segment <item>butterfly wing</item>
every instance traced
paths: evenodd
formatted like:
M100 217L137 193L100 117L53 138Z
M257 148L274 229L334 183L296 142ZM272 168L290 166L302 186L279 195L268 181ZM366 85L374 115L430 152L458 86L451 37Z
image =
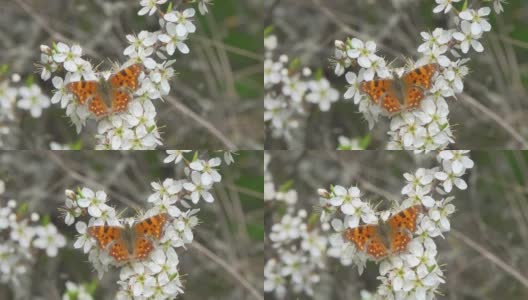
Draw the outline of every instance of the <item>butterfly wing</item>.
M98 117L104 116L104 115L108 114L108 107L103 99L103 97L99 92L92 97L89 101L88 107L89 111L96 115Z
M394 88L393 81L392 79L381 79L379 80L375 80L363 82L360 85L360 90L369 96L373 102L377 104L382 106L387 112L392 113L399 111L401 109L401 105Z
M401 211L395 215L390 218L387 222L390 228L390 248L392 253L395 253L403 251L406 249L407 245L412 239L412 235L416 230L416 225L418 216L422 210L422 208L420 205L416 205Z
M123 261L129 259L129 254L128 249L125 242L122 237L123 237L123 228L116 226L93 226L86 229L89 235L97 240L100 249L107 251L113 257L118 261Z
M111 87L115 89L124 88L134 91L138 88L138 78L140 74L143 70L143 66L140 64L134 64L114 74L109 78L108 82L110 83Z
M121 240L118 240L109 247L108 252L111 256L119 262L125 261L131 258L130 257L130 256L127 245L123 239L119 239Z
M139 237L135 239L134 246L134 256L135 258L140 260L146 258L154 248L153 244L151 241L144 237Z
M148 256L150 252L155 248L151 240L152 238L156 239L160 239L163 232L164 225L165 225L168 219L168 214L158 214L142 221L134 225L135 240L134 243L134 257L138 259L143 259Z
M428 64L423 66L419 67L408 72L403 76L404 87L405 103L406 108L410 109L418 107L421 102L425 96L425 91L430 89L432 86L432 77L440 67L436 64Z
M162 234L164 225L168 219L168 215L164 213L155 215L140 222L134 225L134 229L136 236L150 236L156 239L160 239Z
M344 233L344 238L352 242L356 247L360 251L366 251L367 254L377 259L385 257L388 253L387 249L382 240L378 232L378 225L365 225L352 228L347 228Z
M144 67L140 64L134 64L114 74L110 77L108 81L111 87L112 107L112 112L119 112L124 111L128 106L128 104L132 99L131 91L132 92L138 89L138 78Z
M120 112L126 110L128 106L128 104L132 99L132 95L128 92L121 90L113 90L112 93L112 111L115 112Z
M97 95L98 93L98 81L74 81L76 82L71 82L66 85L66 89L74 95L78 102L82 105L84 105L88 99Z

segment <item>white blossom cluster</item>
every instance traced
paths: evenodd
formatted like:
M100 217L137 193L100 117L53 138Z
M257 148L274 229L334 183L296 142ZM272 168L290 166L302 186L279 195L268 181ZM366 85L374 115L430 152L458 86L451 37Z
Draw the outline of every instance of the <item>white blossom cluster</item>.
M282 191L265 190L265 196L266 201L279 201L286 204L286 212L279 222L274 224L268 236L273 249L273 256L267 260L264 269L264 292L269 293L273 292L279 298L284 298L291 289L295 294L303 293L310 296L314 294L314 287L320 280L320 274L326 263L326 252L328 241L326 235L322 234L321 229L307 224L307 212L303 210L295 211L295 205L297 201L297 192L293 189ZM270 191L273 196L267 195Z
M24 279L31 276L31 270L41 255L45 255L49 257L53 257L57 256L59 248L63 248L66 244L66 240L64 236L59 233L55 225L44 220L40 222L40 216L36 213L26 214L27 206L13 199L7 200L2 196L0 202L3 203L0 207L0 283L5 284L12 288L13 293L27 299L27 295L21 296L28 291L23 288L26 283ZM4 181L0 181L0 195L4 193L5 189Z
M306 114L306 103L312 103L318 105L319 109L324 112L329 110L332 104L339 100L339 93L336 89L332 88L329 81L321 75L313 76L312 71L308 68L303 68L301 71L298 66L294 66L295 62L291 62L287 55L281 55L278 59L274 58L273 52L277 47L277 37L274 35L270 35L264 38L265 51L264 72L264 87L265 91L264 104L265 109L264 116L264 120L268 125L273 136L277 138L282 137L287 140L291 140L293 131L299 128L303 118Z
M454 197L448 195L452 191L453 185L462 190L467 188L467 184L461 177L474 166L473 162L467 155L469 151L440 151L437 156L439 166L430 169L420 168L413 173L407 173L403 175L407 183L402 189L403 201L391 210L376 212L370 203L363 200L363 195L358 187L351 187L347 189L341 186L334 186L328 191L323 189L319 190L321 202L324 209L321 218L324 222L330 220L335 232L329 239L328 256L339 258L344 265L356 264L360 275L363 271L367 260L371 258L363 251L359 251L352 242L344 240L342 233L347 228L353 228L365 224L378 224L380 219L386 222L389 217L410 206L419 205L423 206L423 211L418 218L416 231L413 235L413 239L407 246L406 250L397 254L391 254L380 261L378 278L381 283L376 292L376 299L435 299L440 284L444 283L443 272L436 259L438 253L435 238L450 230L450 216L456 209L452 202Z
M42 110L50 106L50 99L47 95L43 94L39 86L33 83L27 85L19 86L20 77L18 74L14 74L9 78L2 79L2 74L0 74L0 147L5 148L10 148L9 143L3 137L13 133L14 128L19 121L20 117L17 113L16 108L28 111L33 118L39 118L42 114Z
M141 0L138 15L153 14L159 10L159 19L160 29L153 32L143 30L136 35L126 35L129 45L123 52L127 59L121 68L115 66L113 73L127 66L138 63L142 65L144 70L139 78L139 87L133 94L134 99L128 104L127 110L121 113L115 113L99 118L88 111L86 105L80 105L66 88L67 83L83 80L107 80L112 73L96 71L90 62L82 58L83 50L79 45L69 46L61 42L49 47L45 45L41 46L41 63L42 67L41 78L47 82L53 75L52 82L56 90L51 100L54 104L60 102L61 107L66 109L66 114L75 126L79 134L87 120L92 118L97 121L96 149L129 150L154 149L162 144L159 128L156 123L156 110L154 102L162 99L170 93L170 86L169 81L174 75L175 71L172 66L176 60L170 59L177 51L182 54L188 54L190 50L186 43L188 37L196 31L196 27L192 21L196 11L192 8L178 10L172 7L172 2L168 5L171 10L161 14L161 5L165 4L168 0ZM207 13L207 6L210 0L192 1L198 5L200 12ZM63 76L58 76L57 72L63 70L67 73Z
M185 163L184 172L186 176L182 179L167 178L162 182L151 182L153 193L146 198L145 202L153 206L138 216L130 218L123 218L117 213L115 208L108 204L107 194L103 191L94 191L85 187L75 192L66 189L65 224L70 225L74 224L79 235L73 246L88 254L88 259L98 273L100 278L112 266L119 269L120 275L117 283L120 287L115 299L171 299L183 293L182 275L178 269L179 259L176 249L183 248L194 240L193 229L198 223L197 213L200 209L193 208L191 204L196 204L202 199L209 203L215 201L211 191L215 184L220 182L222 178L217 169L223 161L217 157L206 160L198 158L199 154L195 152L192 160L188 160L184 155L189 150L168 150L164 163ZM104 225L115 226L130 225L161 213L168 213L168 220L160 240L156 242L154 249L145 260L133 259L119 263L107 253L107 249L100 249L95 239L88 234L87 229L91 226L100 226ZM227 155L226 163L232 163L232 157ZM88 222L83 221L80 217L89 217Z
M418 51L422 56L415 62L409 62L405 68L393 68L388 65L384 58L376 54L376 44L372 41L365 42L356 38L349 39L345 41L335 40L335 74L339 76L344 74L349 86L344 95L345 99L354 99L354 103L359 105L359 110L368 122L371 129L378 120L380 114L387 115L377 104L370 100L369 96L358 90L361 82L376 79L391 79L399 77L405 72L430 63L438 64L440 69L433 78L432 88L426 92L426 96L417 109L388 115L391 120L388 134L390 138L386 148L393 150L439 150L444 149L450 144L455 142L448 117L449 109L446 99L451 97L456 98L464 89L463 79L468 73L467 63L470 59L465 57L471 49L477 52L481 52L485 49L479 41L485 32L491 31L491 26L487 19L491 11L489 7L482 7L477 10L468 7L461 11L452 10L453 4L460 0L436 0L437 6L433 9L434 13L456 11L453 17L457 27L452 29L435 28L432 33L422 31L423 44L419 45ZM502 12L501 0L495 0L494 5L497 13ZM348 68L356 65L360 67L358 72L351 71L345 72Z

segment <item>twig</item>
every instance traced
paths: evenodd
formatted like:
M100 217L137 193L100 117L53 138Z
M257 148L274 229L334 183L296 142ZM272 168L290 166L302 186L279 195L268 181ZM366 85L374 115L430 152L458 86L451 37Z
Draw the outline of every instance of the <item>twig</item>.
M191 247L197 250L219 265L223 268L232 276L237 280L253 295L255 299L264 300L263 295L256 289L240 274L235 270L226 262L205 247L198 242L194 241L191 245Z
M516 140L521 144L523 149L528 149L528 141L523 137L509 124L505 122L506 119L499 116L490 110L468 94L463 94L464 102L466 102L473 106L492 119L512 136Z
M173 97L171 96L165 97L177 110L193 119L205 128L213 135L221 141L227 148L227 149L234 150L236 149L236 145L228 138L209 122L194 112L186 106Z
M528 278L525 277L519 272L492 253L484 248L474 241L462 233L452 228L451 234L469 246L496 265L502 269L507 273L519 281L523 285L528 289Z

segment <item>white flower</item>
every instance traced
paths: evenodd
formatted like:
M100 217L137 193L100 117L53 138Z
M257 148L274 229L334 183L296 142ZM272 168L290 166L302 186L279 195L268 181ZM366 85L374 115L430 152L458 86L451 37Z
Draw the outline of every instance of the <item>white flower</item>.
M189 166L192 169L201 173L201 182L205 185L209 185L215 182L221 182L221 176L215 168L221 164L221 158L213 158L207 161L203 160L197 160L190 163Z
M482 7L477 11L470 9L460 12L459 17L464 20L471 21L471 33L475 36L483 32L491 31L491 26L485 17L490 14L491 10L489 7Z
M204 15L208 13L208 10L207 5L211 5L212 0L199 0L198 7L199 10L202 15Z
M361 143L360 139L356 138L352 139L344 136L339 136L338 139L338 150L364 150L364 148L361 144Z
M386 63L384 59L380 57L376 57L375 59L372 59L371 63L371 67L367 69L366 70L363 75L364 79L364 80L369 81L373 79L375 74L377 73L379 78L390 78L391 74L386 66Z
M278 261L274 258L270 258L266 263L264 267L264 288L263 286L265 292L270 292L275 291L277 297L281 298L285 295L287 290L285 285L287 280L280 274L281 272L278 267Z
M447 13L451 10L452 6L452 2L458 2L461 0L436 0L434 1L438 4L433 10L433 12L436 13L443 11L445 12L443 13Z
M18 241L19 244L24 248L29 248L31 241L35 235L36 233L34 228L30 226L27 225L27 222L12 222L11 226L10 239L14 241Z
M504 11L504 9L502 5L502 3L506 3L506 0L494 0L493 5L494 9L497 14L499 14Z
M452 150L450 151L446 150L439 153L439 158L446 160L451 161L451 165L454 173L456 174L460 174L464 173L466 169L470 169L474 167L474 162L467 156L463 155L469 153L469 150Z
M163 4L167 2L167 0L141 0L140 3L141 6L143 6L139 12L138 11L138 15L144 15L148 13L149 15L153 15L156 11L157 9L157 5Z
M361 99L362 95L359 89L359 85L362 80L362 78L358 77L355 73L351 72L347 72L345 76L346 80L349 84L349 86L344 95L345 100L346 99L350 99L354 96L354 104L358 104Z
M424 41L425 42L418 47L418 52L424 52L427 50L431 50L442 45L445 45L451 38L450 32L442 29L443 28L437 28L431 33L433 34L430 34L426 32L422 32L420 33Z
M404 194L408 194L420 187L424 187L430 185L432 182L434 178L431 173L427 170L423 168L419 168L414 174L406 173L402 174L409 183L402 189L401 193Z
M227 165L231 165L229 164L234 163L234 161L233 154L237 154L235 152L229 151L224 151L224 160L226 164Z
M364 68L370 68L372 65L372 61L379 59L375 54L376 48L376 44L372 41L367 41L365 45L360 39L354 38L350 41L350 48L347 52L348 57L353 59L357 59L360 66Z
M105 204L107 195L104 191L98 191L95 193L91 190L87 188L82 188L80 196L77 201L78 205L83 208L88 208L88 212L91 216L96 217L101 217L103 211L110 208Z
M201 196L206 202L213 202L214 198L210 192L208 191L211 187L211 185L204 184L202 181L202 174L194 171L191 175L192 182L187 182L182 185L187 190L191 192L190 196L193 203L197 204Z
M80 235L78 237L75 241L73 246L77 249L82 248L84 253L88 253L92 248L95 244L93 238L87 234L87 227L86 223L82 222L76 222L75 227L77 231Z
M37 118L41 116L43 109L49 107L50 103L49 97L43 94L42 94L41 90L39 86L34 84L29 87L23 87L19 89L19 94L22 98L18 101L17 105L20 109L29 110L32 117Z
M58 232L56 227L52 224L47 224L49 225L37 227L35 231L37 236L37 238L33 241L33 245L37 248L46 249L46 254L51 257L55 257L58 252L58 248L62 248L66 245L66 241L65 237Z
M443 185L445 192L449 193L452 189L453 184L461 190L464 190L468 187L465 181L459 177L462 174L457 174L453 171L452 167L452 163L446 160L442 163L444 171L440 171L435 173L435 178L441 181L443 181Z
M312 103L319 104L320 111L328 111L332 103L339 100L339 92L335 89L332 88L328 80L324 78L319 79L321 80L314 81L310 81L308 84L310 91L306 96L306 100Z
M66 290L62 296L62 300L91 300L93 299L89 292L87 291L85 286L80 284L78 285L73 282L67 280L66 285Z
M157 202L166 198L171 198L181 191L183 187L181 181L172 179L173 178L166 178L162 184L155 182L151 182L151 185L155 193L150 195L147 201L150 202Z
M61 108L65 108L69 102L73 100L72 94L66 89L67 79L65 82L61 77L55 76L52 80L53 86L55 87L56 91L51 99L51 103L55 104L61 102Z
M166 27L167 31L167 34L160 34L158 37L159 40L164 43L167 50L167 54L172 55L174 54L176 47L182 54L188 54L190 51L188 46L184 42L187 38L187 34L181 34L177 31L178 29L178 25L171 23L167 23Z
M169 163L173 161L174 161L175 164L177 164L184 159L183 154L184 153L188 153L192 151L193 150L168 150L165 152L169 155L162 161L165 163Z
M466 21L461 21L461 28L462 32L457 32L453 33L453 38L461 42L460 46L463 53L467 53L469 50L470 45L474 50L481 53L484 49L482 45L478 40L481 37L481 33L475 35L470 31L472 31L470 23Z
M147 31L144 31L144 30L139 33L137 37L133 35L126 35L126 37L130 44L131 45L124 49L124 55L128 56L133 53L137 53L140 49L145 49L150 47L155 44L157 38L156 34L153 34Z
M195 10L192 8L188 8L183 11L183 13L178 11L172 11L164 15L164 19L169 22L177 23L176 29L176 33L180 36L185 36L189 33L192 33L196 31L196 27L190 20L195 14Z

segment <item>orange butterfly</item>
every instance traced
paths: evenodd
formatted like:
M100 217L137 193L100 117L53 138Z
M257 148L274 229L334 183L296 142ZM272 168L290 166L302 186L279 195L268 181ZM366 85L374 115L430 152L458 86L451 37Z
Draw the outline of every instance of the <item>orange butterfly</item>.
M79 81L68 83L66 87L68 91L74 94L77 100L81 105L88 104L88 108L97 118L111 113L120 112L126 110L129 102L133 99L132 93L138 89L138 78L143 69L142 64L134 64L110 76L108 80L101 79L100 81Z
M438 64L427 64L405 73L400 79L383 79L361 82L359 90L368 95L373 102L379 105L390 114L398 112L402 110L410 110L418 107L425 96L425 92L431 88L433 76L439 68ZM404 98L404 102L400 101Z
M109 255L119 262L135 259L141 260L147 257L154 248L153 241L161 238L164 227L168 219L168 214L164 213L148 218L133 225L132 228L125 228L117 226L94 226L88 227L88 234L97 240L100 249L107 251Z
M416 205L403 210L389 218L386 223L378 225L364 225L353 228L347 228L343 234L344 239L351 241L359 251L364 251L376 260L386 257L390 254L398 253L404 251L412 238L412 234L416 229L416 224L417 218L422 209L422 205Z

